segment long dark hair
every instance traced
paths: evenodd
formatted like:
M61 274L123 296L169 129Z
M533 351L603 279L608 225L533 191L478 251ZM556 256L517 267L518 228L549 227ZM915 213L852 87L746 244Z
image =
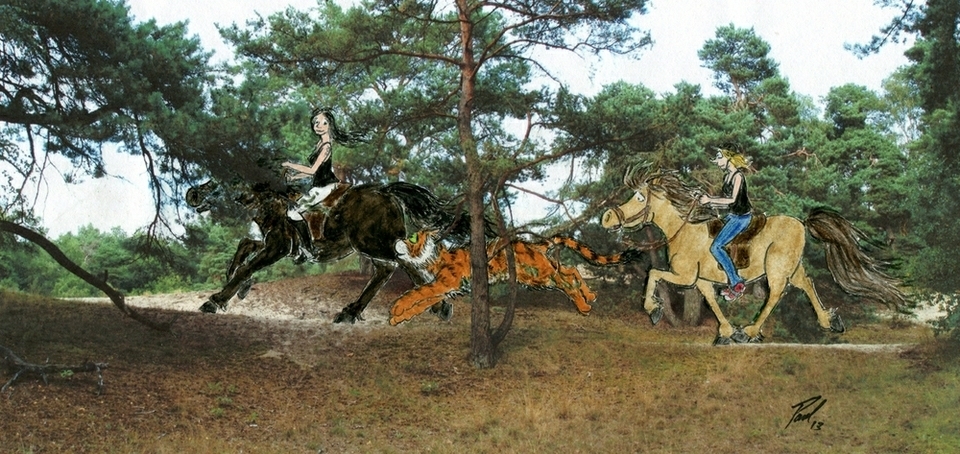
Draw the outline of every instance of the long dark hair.
M322 114L329 122L332 139L340 144L350 147L363 143L367 143L369 139L367 137L366 131L348 131L343 129L339 126L335 116L331 108L327 107L317 107L312 110L310 118L310 126L312 131L313 123L316 117Z

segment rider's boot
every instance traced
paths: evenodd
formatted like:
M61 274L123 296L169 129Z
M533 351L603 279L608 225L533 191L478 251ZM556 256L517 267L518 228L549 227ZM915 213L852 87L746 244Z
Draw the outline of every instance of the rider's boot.
M293 260L297 265L313 257L310 251L313 241L308 223L304 220L300 220L298 221L292 221L300 240L300 245Z
M735 301L737 299L742 296L745 290L745 282L739 282L733 286L723 289L721 293L725 300L729 302Z

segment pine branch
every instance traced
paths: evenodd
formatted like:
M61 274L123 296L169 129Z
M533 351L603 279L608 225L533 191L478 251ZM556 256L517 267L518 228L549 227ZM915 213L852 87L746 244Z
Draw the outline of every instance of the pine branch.
M149 327L159 331L169 331L175 318L166 322L158 322L144 316L125 304L124 295L109 285L102 279L90 273L72 261L53 243L42 234L12 222L0 220L0 230L15 234L37 245L46 251L57 263L68 271L105 293L119 310L127 316Z

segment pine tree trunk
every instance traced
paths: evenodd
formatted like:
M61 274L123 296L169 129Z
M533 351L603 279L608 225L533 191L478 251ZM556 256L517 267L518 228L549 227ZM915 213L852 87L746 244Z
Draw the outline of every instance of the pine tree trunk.
M683 303L682 322L684 326L698 326L702 317L702 310L704 303L703 297L699 290L695 288L690 288L683 291Z
M469 6L467 0L456 0L459 13L462 51L461 72L461 90L458 108L458 129L460 144L465 157L467 174L467 185L466 198L471 219L471 345L470 360L477 368L489 368L495 366L495 349L490 328L490 316L486 245L484 230L483 181L482 167L472 129L472 112L475 93L476 73L478 66L474 58L473 41L473 25L469 16Z

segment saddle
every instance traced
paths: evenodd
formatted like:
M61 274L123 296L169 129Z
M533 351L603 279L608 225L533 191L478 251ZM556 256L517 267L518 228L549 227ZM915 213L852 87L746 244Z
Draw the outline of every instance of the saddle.
M313 206L309 211L301 213L308 226L312 238L316 240L322 238L323 234L324 221L325 221L327 212L333 207L351 186L349 183L338 183L332 192L318 204Z
M744 231L739 234L725 247L736 268L740 269L748 267L750 263L749 248L750 242L765 226L767 219L765 215L761 213L754 213L748 226ZM713 219L708 222L708 233L710 238L715 238L722 228L724 223L722 219Z
M351 186L351 184L342 182L337 184L333 191L324 199L323 199L319 205L323 208L328 210L333 207Z

